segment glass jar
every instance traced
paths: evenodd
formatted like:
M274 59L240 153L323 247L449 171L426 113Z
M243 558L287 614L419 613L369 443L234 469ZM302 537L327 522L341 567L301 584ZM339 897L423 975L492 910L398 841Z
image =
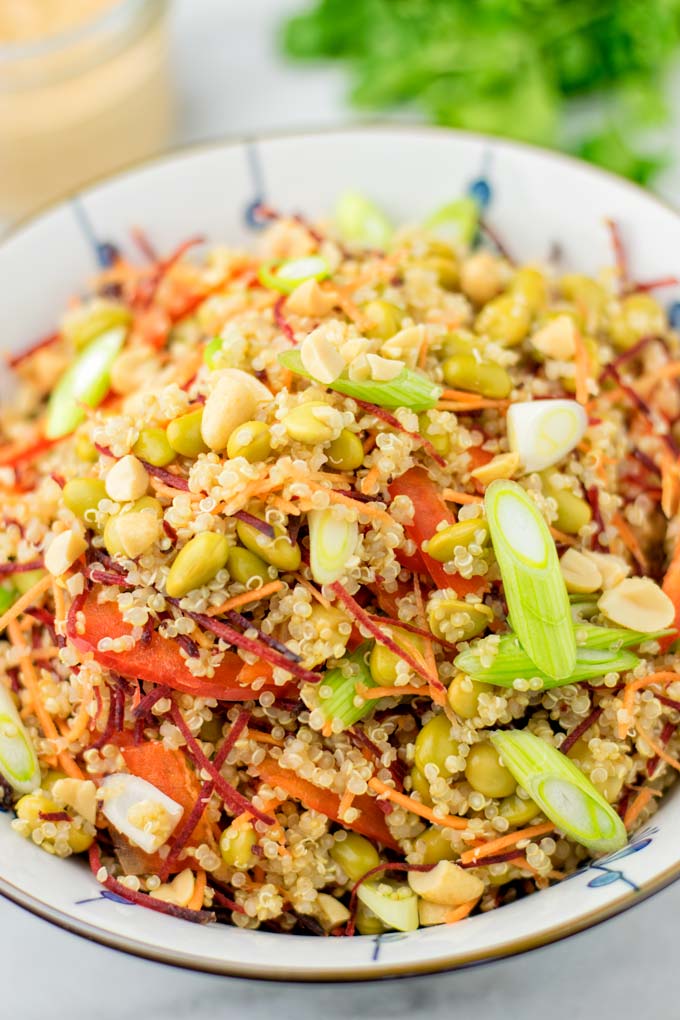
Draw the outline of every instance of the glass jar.
M70 28L24 42L0 43L0 219L13 220L82 184L159 151L169 142L174 114L169 70L167 18L168 0L121 0L83 5L90 13L78 21L76 0L69 0Z

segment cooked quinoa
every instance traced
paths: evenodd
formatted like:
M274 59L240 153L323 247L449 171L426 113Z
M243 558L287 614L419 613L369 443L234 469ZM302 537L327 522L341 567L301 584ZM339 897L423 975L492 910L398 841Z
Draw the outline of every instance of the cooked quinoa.
M385 251L347 243L329 226L271 215L257 253L187 244L167 258L116 258L68 308L53 336L12 359L18 392L2 419L0 569L0 795L15 812L14 831L55 855L87 854L97 881L138 902L183 918L279 931L348 934L456 922L541 889L571 873L598 851L522 787L492 738L522 730L569 759L631 832L646 822L680 766L680 673L672 642L680 596L678 530L680 414L679 345L652 285L634 284L621 261L592 279L548 265L517 265L493 244L456 245L414 228L400 230ZM528 657L489 512L490 487L511 478L528 497L561 561L556 583L570 596L574 647L603 649L599 675L552 675ZM524 427L528 404L542 412L556 399L584 425L566 445L558 428L548 465L530 470L542 425ZM611 627L610 643L587 644ZM383 394L404 392L403 406Z

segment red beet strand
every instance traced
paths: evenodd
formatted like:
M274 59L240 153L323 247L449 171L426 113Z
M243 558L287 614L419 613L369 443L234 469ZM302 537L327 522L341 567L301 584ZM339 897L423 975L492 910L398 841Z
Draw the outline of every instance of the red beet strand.
M43 568L44 564L42 558L20 563L12 562L0 564L0 576L4 576L27 572Z
M283 335L294 345L296 345L296 339L293 331L283 312L283 306L286 299L286 295L281 295L274 304L273 309L273 317L276 325Z
M23 350L6 359L9 368L14 369L37 352L50 346L60 339L60 332L55 332L38 340Z
M419 433L406 429L395 416L391 414L383 408L366 401L354 398L356 403L368 413L372 414L382 420L392 428L405 434L419 442L433 460L442 467L445 467L447 462L435 449L431 442Z
M594 708L588 716L568 735L560 746L559 750L565 754L578 740L599 718L603 711L602 707L599 706Z
M187 479L161 467L155 466L140 458L141 462L149 475L153 476L169 487L177 489L181 491L189 491L189 484Z

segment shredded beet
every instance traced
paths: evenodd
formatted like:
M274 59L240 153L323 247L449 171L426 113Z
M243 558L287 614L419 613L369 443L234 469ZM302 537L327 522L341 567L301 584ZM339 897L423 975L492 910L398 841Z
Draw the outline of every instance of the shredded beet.
M180 634L175 639L180 646L189 658L198 658L200 654L198 645L187 635Z
M153 476L169 487L184 491L189 491L189 484L187 479L161 467L155 466L140 458L141 462L149 475Z
M367 751L377 768L383 768L382 753L379 747L360 729L350 728L348 732L351 740L358 749ZM404 781L407 771L405 766L398 758L388 766L398 792L403 792L404 786ZM387 801L377 801L379 806L386 805L392 810L392 805Z
M216 767L207 757L202 750L198 742L189 729L177 705L173 703L169 715L184 737L188 751L198 771L206 771L214 783L214 788L229 809L235 814L248 813L269 825L275 824L274 819L264 813L257 808L243 795L227 782Z
M53 644L57 644L57 638L54 615L46 609L42 607L31 607L26 610L26 614L31 616L46 628L48 632Z
M95 569L91 567L88 572L88 576L91 581L98 583L104 586L117 586L129 589L134 588L134 585L128 583L125 576L121 573Z
M408 664L413 671L430 683L439 682L431 673L408 652L402 648L388 636L366 611L360 607L356 600L352 597L340 583L336 581L330 587L348 611L356 620L358 624L366 630L379 642Z
M656 699L665 705L674 709L680 712L680 702L673 699L671 699L664 695L657 694L655 695Z
M131 236L140 251L149 262L156 263L160 262L160 257L145 231L141 227L134 226L131 230Z
M146 279L141 281L132 302L140 308L147 308L152 304L161 282L168 272L182 257L191 247L204 243L205 238L201 236L194 236L181 243L169 256L162 260L157 260L151 271L151 275Z
M51 472L50 476L55 483L62 489L63 489L66 483L64 476L56 472Z
M604 522L601 513L599 502L599 491L597 486L591 486L585 490L586 497L592 511L593 519L597 527L596 531L593 535L593 544L602 550L606 548L602 541L601 536L604 530Z
M565 754L578 740L599 718L603 710L600 706L594 708L588 716L568 735L560 746L560 751Z
M171 696L171 689L164 685L154 687L154 688L143 696L136 707L133 711L133 715L138 718L143 717L149 714L156 703L163 698Z
M628 260L626 252L621 235L618 223L612 219L607 219L606 224L609 229L613 251L615 259L615 263L618 273L621 290L625 292L630 286L630 280Z
M619 353L602 371L600 375L600 380L607 376L607 368L611 367L617 370L627 362L639 356L648 345L654 342L660 343L667 349L666 341L661 337L653 335L643 337L629 348Z
M215 788L214 780L210 779L203 783L198 797L191 811L171 839L169 852L162 869L161 877L165 879L169 873L172 865L182 852L196 827ZM228 755L247 726L251 716L250 711L242 710L232 725L228 734L213 760L213 767L219 771L224 764Z
M227 612L226 617L236 626L242 627L245 630L252 629L256 630L259 639L269 647L279 652L292 662L300 663L300 656L292 651L284 644L271 635L265 634L243 615L233 610Z
M166 535L171 541L173 545L177 543L178 539L177 533L173 526L164 518L162 522L162 526L164 531Z
M102 455L115 459L113 454L110 448L101 444L95 443L94 444L95 449Z
M296 339L293 331L283 312L283 308L286 298L285 294L278 298L273 307L273 316L275 324L279 329L293 345L296 345Z
M669 276L646 281L640 281L631 283L629 289L631 293L645 293L656 289L680 285L680 278Z
M15 354L7 359L8 368L14 369L37 352L50 346L60 339L60 332L55 332L38 340L22 351Z
M676 724L666 721L661 732L659 740L661 745L665 748L672 738L677 728ZM655 754L647 763L646 771L649 778L652 778L660 762L660 756Z
M516 260L511 255L507 247L494 228L492 228L486 220L480 218L479 225L481 231L492 243L496 248L499 254L508 261L512 265L516 264Z
M212 887L214 902L224 908L241 914L245 914L245 909L240 905L235 902L213 887Z
M434 461L440 466L445 467L447 462L435 449L431 442L419 433L408 430L402 425L396 417L383 408L368 402L355 398L356 403L368 413L372 414L382 420L392 428L405 434L418 441Z
M275 535L274 529L272 525L251 514L246 511L241 510L236 512L232 515L243 523L252 527L270 539L274 539Z
M174 905L152 897L147 894L130 889L109 874L101 884L116 895L132 903L178 918L200 924L213 923L217 920L213 911L197 910L192 910ZM97 844L93 843L88 852L90 866L92 873L96 877L102 865L100 852Z
M27 572L43 568L44 564L42 558L20 563L12 562L0 564L0 576L4 576Z
M611 376L637 409L648 421L659 438L665 443L672 454L676 457L680 456L680 448L668 431L661 431L654 417L652 409L649 405L630 385L623 381L619 373L610 363L603 371L603 375Z
M438 638L428 631L415 625L387 616L380 616L373 614L368 614L371 620L378 624L390 625L394 627L423 637L437 643L443 647L455 652L458 651L457 645L442 639Z
M355 924L355 916L358 890L363 883L375 875L387 871L416 872L426 873L432 870L436 864L420 865L414 865L398 862L399 863L384 862L367 871L351 888L349 910L351 915L344 932L345 936L350 936L354 934Z
M304 682L315 683L321 681L321 675L304 668L281 653L258 640L247 637L216 618L186 610L182 610L187 616L195 621L203 629L214 634L229 644L242 650L253 654L272 665L286 670ZM169 599L172 604L179 606L179 600Z
M651 457L650 457L642 451L636 448L632 452L632 456L652 474L659 477L659 469Z
M67 812L63 811L57 811L53 812L39 812L39 818L44 821L51 822L55 822L70 821L71 819Z

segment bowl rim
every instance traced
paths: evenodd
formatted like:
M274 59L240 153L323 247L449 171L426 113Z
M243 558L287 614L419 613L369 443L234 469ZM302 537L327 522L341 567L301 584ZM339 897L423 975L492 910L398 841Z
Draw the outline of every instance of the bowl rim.
M37 916L69 932L114 949L154 961L187 969L226 976L298 983L360 982L446 972L500 960L552 944L591 928L623 913L659 892L680 878L680 855L677 862L634 890L630 889L608 905L586 912L566 926L558 923L532 936L508 940L490 949L461 952L428 960L400 964L377 963L369 970L355 971L350 966L336 969L304 965L292 973L286 968L268 964L264 970L259 964L237 963L175 949L160 949L148 943L116 934L104 928L73 917L18 887L0 875L0 895ZM482 133L424 124L395 123L378 119L344 124L220 136L173 147L153 156L134 162L112 174L103 174L89 180L13 223L0 236L0 251L44 217L101 186L123 180L144 169L164 166L176 160L224 149L235 149L254 144L362 133L466 139L509 151L538 155L579 168L649 200L676 219L680 219L680 209L634 182L571 155L533 144Z

